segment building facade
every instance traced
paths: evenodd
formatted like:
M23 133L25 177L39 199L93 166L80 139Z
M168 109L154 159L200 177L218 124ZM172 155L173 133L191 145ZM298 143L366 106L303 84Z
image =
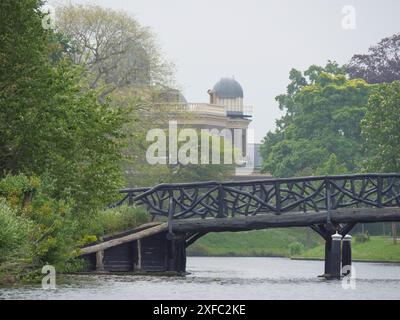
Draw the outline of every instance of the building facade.
M248 135L248 127L251 122L252 114L252 107L245 106L243 102L243 90L239 82L232 78L221 78L221 80L214 85L213 89L208 90L209 98L209 103L182 103L182 109L191 115L180 120L180 124L198 129L215 129L225 133L230 132L233 142L236 147L240 147L244 155L246 154ZM240 131L242 137L237 137ZM240 129L235 131L235 129Z
M169 119L175 119L180 127L199 129L217 130L221 136L229 137L236 148L241 150L244 163L236 168L236 176L243 176L243 179L265 178L267 176L260 173L261 165L262 161L260 155L260 144L252 141L249 137L249 126L252 120L252 107L244 105L244 95L243 88L237 80L232 77L221 78L211 89L207 91L209 102L196 103L188 102L184 96L177 90L169 90L162 99L167 103L167 107Z

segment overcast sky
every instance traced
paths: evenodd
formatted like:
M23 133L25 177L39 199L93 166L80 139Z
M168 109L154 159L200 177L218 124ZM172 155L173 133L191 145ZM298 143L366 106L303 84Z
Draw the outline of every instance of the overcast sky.
M400 32L400 0L394 0L270 0L92 0L73 0L68 2L96 4L105 7L124 11L131 15L144 25L149 26L157 36L159 44L168 60L173 62L177 68L177 82L189 102L208 102L208 91L221 77L232 76L241 83L244 90L244 103L254 107L254 119L252 125L255 131L256 141L261 141L268 130L274 130L275 120L282 115L274 98L285 91L288 83L288 74L291 68L303 70L312 64L324 65L328 59L335 60L342 64L348 62L354 53L365 53L368 48L384 37ZM351 30L342 28L343 6L354 5L356 16L356 28ZM62 0L50 0L49 4L56 5L67 1Z

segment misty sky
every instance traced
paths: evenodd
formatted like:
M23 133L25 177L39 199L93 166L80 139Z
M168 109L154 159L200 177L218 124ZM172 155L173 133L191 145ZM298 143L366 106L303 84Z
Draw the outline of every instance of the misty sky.
M356 1L336 0L140 0L107 0L73 1L68 2L94 4L127 12L144 25L149 26L157 36L159 45L168 60L173 62L177 68L177 82L189 102L208 102L208 91L221 77L234 76L243 86L245 104L254 106L254 119L251 127L254 128L256 141L260 141L268 130L274 130L275 121L282 114L274 97L284 92L288 83L288 74L291 68L303 70L312 64L324 65L328 59L335 60L342 64L348 62L354 53L365 53L368 48L384 37L400 32L400 0L360 0ZM350 4L356 8L356 30L346 30L342 28L342 7ZM52 0L48 3L54 5L67 2L62 0Z

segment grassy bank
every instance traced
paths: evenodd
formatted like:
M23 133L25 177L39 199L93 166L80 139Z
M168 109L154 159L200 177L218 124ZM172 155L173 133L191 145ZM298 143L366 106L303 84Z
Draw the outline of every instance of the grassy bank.
M289 256L291 246L295 243L306 249L318 246L322 241L319 236L310 230L299 228L294 228L290 229L276 229L253 231L249 232L231 233L227 232L223 233L211 233L200 239L189 248L188 255L205 256Z
M352 247L352 255L353 259L357 260L378 261L393 261L400 262L400 243L396 244L397 245L393 244L393 239L389 237L380 237L376 236L374 237L370 237L369 241L362 243L358 243L353 240ZM304 251L302 254L295 256L301 258L324 258L324 245L319 245L311 249Z
M311 231L301 228L295 228L291 229L276 229L247 232L233 233L212 233L200 239L188 249L188 254L193 256L273 256L317 259L324 258L324 243L320 237ZM362 243L352 242L352 249L353 259L371 261L396 261L400 262L400 243L394 246L392 238L375 236L371 237L369 241ZM293 252L293 247L295 243L300 248L300 252Z

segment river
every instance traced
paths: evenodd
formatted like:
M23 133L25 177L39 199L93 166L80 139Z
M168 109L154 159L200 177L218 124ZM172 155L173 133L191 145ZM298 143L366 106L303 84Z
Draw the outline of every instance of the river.
M207 300L222 299L354 299L400 299L400 265L377 263L354 263L356 278L353 288L343 289L342 281L334 280L330 281L316 277L323 272L323 261L309 261L293 260L282 258L271 258L253 257L249 258L227 257L189 257L187 263L187 269L190 274L185 277L164 277L121 275L70 275L57 277L57 284L56 289L43 290L40 286L11 288L0 288L0 299L149 299L203 299Z

